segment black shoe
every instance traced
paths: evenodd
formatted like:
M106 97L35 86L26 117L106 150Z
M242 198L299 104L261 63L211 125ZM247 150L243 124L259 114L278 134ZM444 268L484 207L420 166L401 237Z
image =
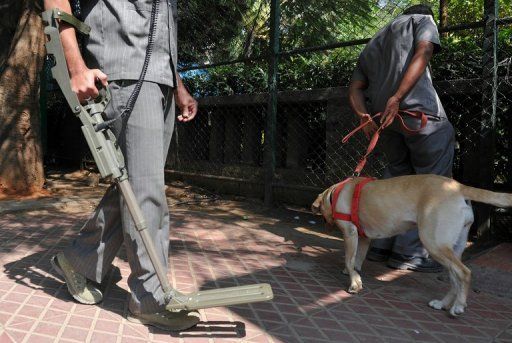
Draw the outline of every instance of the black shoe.
M395 253L392 253L388 261L387 266L391 268L405 270L409 270L427 273L437 273L442 271L443 267L436 261L429 257L424 257L403 255Z
M370 261L378 262L382 262L387 261L391 254L391 250L383 249L379 248L371 247L367 254L366 259Z

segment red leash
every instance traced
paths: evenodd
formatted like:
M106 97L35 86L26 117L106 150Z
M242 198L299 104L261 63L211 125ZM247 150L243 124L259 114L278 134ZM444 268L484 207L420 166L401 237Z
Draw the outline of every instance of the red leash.
M398 119L399 118L402 129L407 133L411 134L415 134L419 132L426 126L428 119L424 112L414 112L410 111L400 110L397 115ZM380 134L383 129L383 124L381 124L373 135L368 146L367 150L365 154L361 159L356 167L354 175L359 176L365 165L368 157L375 148L380 137ZM342 142L345 143L356 133L372 122L373 122L373 119L382 116L382 111L369 118L366 122L361 124L353 130L343 138ZM420 128L415 130L410 128L406 125L404 120L403 115L407 115L414 118L421 119L421 123Z

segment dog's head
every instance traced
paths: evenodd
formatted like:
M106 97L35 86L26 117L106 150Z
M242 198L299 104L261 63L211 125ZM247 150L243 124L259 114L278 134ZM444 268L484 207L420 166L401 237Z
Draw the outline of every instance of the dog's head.
M332 210L330 198L335 185L330 187L320 194L318 195L316 199L311 206L311 210L313 214L322 216L329 230L332 230L334 227L334 221L332 217Z

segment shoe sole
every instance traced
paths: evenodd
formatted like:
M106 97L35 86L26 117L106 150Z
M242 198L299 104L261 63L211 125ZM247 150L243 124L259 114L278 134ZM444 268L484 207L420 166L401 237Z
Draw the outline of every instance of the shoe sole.
M170 328L164 325L159 324L148 320L135 317L131 315L127 315L127 321L134 323L145 325L149 325L166 331L181 331L192 328L198 324L200 320L198 319L194 324L190 325L185 325L185 323L182 327L174 328Z
M443 269L442 267L438 268L425 268L419 267L413 264L406 262L390 259L387 265L389 267L395 269L404 270L408 270L426 273L437 273L442 271Z
M69 286L64 273L63 271L58 264L56 260L57 256L53 256L50 260L50 262L52 267L64 280L69 293L75 300L82 304L90 305L94 305L99 303L103 300L101 298L101 300L97 302L93 302L85 300L78 295L74 294Z

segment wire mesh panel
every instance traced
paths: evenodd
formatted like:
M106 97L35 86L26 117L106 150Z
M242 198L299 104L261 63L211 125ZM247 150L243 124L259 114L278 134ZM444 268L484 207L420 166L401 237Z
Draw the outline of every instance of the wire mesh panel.
M496 152L497 150L495 167L496 183L503 186L504 190L512 188L512 170L511 166L512 158L512 148L510 140L512 136L512 123L510 119L512 115L512 24L504 25L498 26L498 39L496 71L497 77L496 94L497 92L496 103L496 109L497 113L496 120Z
M305 1L301 0L280 1L280 5L277 102L274 184L290 187L322 188L350 175L366 149L368 140L360 133L345 144L341 143L342 138L359 123L349 108L347 89L355 63L366 42L381 28L417 1L357 1L343 2L335 0ZM264 182L265 169L272 160L263 153L267 138L269 61L271 0L236 1L226 0L214 5L200 1L180 2L180 44L182 77L193 94L199 98L200 111L196 122L178 125L173 143L176 147L169 156L168 167L173 170L198 174L229 177ZM510 188L512 179L510 164L511 149L509 141L511 126L507 116L510 112L510 78L511 34L510 21L498 22L496 59L490 57L494 48L489 42L489 18L484 15L484 1L428 1L440 28L443 50L432 58L431 67L434 84L449 118L456 130L457 145L454 174L457 179L470 182L481 179L480 169L474 167L479 155L491 156L496 183L504 188ZM364 173L376 176L381 176L386 164L385 156L377 148L368 163ZM482 142L487 140L490 127L496 139L495 154L491 151L482 152ZM512 15L511 5L502 0L498 11L501 18Z
M229 97L224 103L216 99L218 104L200 101L200 108L197 119L190 123L177 125L173 141L175 147L171 148L167 164L171 169L189 173L217 176L222 176L250 180L261 180L263 159L264 129L264 119L266 107L261 105L261 102L250 105L246 104L238 105L232 102L237 97Z
M480 126L482 111L482 59L483 55L482 50L483 28L477 29L443 33L441 38L442 48L441 52L435 55L432 61L432 74L435 86L447 115L456 132L456 152L454 164L454 176L458 179L463 179L463 167L465 159L473 157L467 153L475 151L479 143Z

